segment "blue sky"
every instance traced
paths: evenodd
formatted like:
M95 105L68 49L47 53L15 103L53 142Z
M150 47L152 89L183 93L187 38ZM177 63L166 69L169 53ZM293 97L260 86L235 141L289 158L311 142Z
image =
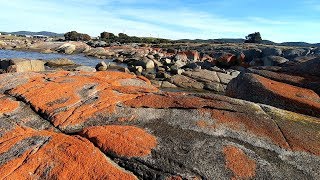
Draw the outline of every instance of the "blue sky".
M220 38L244 38L247 34L258 31L261 33L263 39L268 39L276 42L295 41L320 42L320 37L319 33L320 25L320 0L270 0L266 1L248 0L145 0L94 0L96 1L85 0L0 0L1 7L0 16L0 31L17 31L21 30L36 31L40 31L44 30L62 33L72 30L76 30L80 32L87 33L93 36L97 36L100 32L105 31L116 33L123 32L130 35L161 37L175 39L189 38L192 39L199 38L203 39Z

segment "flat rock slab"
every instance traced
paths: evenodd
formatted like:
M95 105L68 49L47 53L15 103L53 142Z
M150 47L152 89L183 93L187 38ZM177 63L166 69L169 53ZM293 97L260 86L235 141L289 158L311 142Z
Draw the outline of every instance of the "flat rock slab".
M4 74L0 75L0 126L0 176L10 179L28 178L33 179L63 179L67 178L86 179L248 179L319 179L320 153L320 119L260 104L213 94L165 93L158 90L145 78L118 72L72 72L63 71L47 73Z

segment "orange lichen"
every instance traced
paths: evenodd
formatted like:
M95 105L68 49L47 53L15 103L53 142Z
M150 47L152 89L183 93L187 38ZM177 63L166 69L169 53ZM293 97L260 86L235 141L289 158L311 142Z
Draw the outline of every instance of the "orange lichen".
M138 86L122 85L121 81L133 79L147 85L149 81L145 82L133 75L119 72L98 72L94 73L82 72L70 72L63 71L59 72L44 74L30 78L29 82L12 89L9 93L15 96L20 96L24 98L38 111L44 112L48 116L55 126L64 127L71 125L79 124L84 122L89 118L93 117L98 113L102 113L106 111L111 112L115 110L115 106L117 103L126 101L137 97L149 92L154 92L158 90L151 86L142 87Z
M37 131L26 128L17 127L17 128L11 131L0 138L0 154L8 151L16 146L21 141L28 138L44 138L48 141L37 144L30 144L30 147L23 152L21 156L17 156L7 160L0 168L0 173L2 178L11 179L120 179L138 179L132 174L122 169L113 163L107 158L95 147L86 139L76 136L69 136L62 134L46 131Z
M0 115L4 114L5 113L9 113L15 111L19 106L19 102L15 101L12 100L6 97L0 96Z
M271 80L258 75L252 75L268 90L275 94L277 96L281 97L281 99L285 102L289 104L295 104L300 108L296 108L298 113L307 113L311 110L318 114L320 114L320 98L318 94L311 90L283 83Z
M187 97L182 95L176 94L171 96L170 94L166 94L162 95L158 94L148 94L125 102L124 104L128 106L135 107L140 107L161 108L199 108L204 106L208 104L210 104L210 101L206 102L202 99L197 97L191 97L193 96Z
M242 113L236 112L232 112L220 110L216 110L212 109L213 110L208 110L206 111L211 112L212 116L212 118L217 120L217 126L226 126L235 130L247 132L249 132L257 136L263 137L271 140L276 144L277 144L282 147L285 148L289 149L289 146L282 135L282 134L274 122L268 119L260 118L262 119L257 120L257 117L251 117L250 115Z
M119 156L131 157L135 157L146 156L150 154L152 149L156 147L157 143L157 139L152 135L148 133L144 130L133 126L127 126L111 125L109 126L90 127L83 130L80 134L85 137L92 141L101 149L106 153L113 153Z
M233 179L247 179L255 177L256 173L256 162L248 157L242 150L236 147L232 146L227 146L223 148L223 152L225 156L226 163L225 166L232 171L234 175Z

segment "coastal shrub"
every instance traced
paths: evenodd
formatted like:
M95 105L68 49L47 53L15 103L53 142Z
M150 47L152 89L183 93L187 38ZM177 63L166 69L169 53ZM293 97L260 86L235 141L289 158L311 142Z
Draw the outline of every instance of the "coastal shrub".
M102 32L100 35L100 40L102 40L110 43L115 42L118 40L118 37L112 33L108 32Z
M75 31L70 31L72 32L68 32L64 34L65 40L76 41L87 41L91 40L91 37L87 34L85 34L79 33Z
M245 43L262 43L262 40L260 32L257 32L250 34L247 36L246 37Z

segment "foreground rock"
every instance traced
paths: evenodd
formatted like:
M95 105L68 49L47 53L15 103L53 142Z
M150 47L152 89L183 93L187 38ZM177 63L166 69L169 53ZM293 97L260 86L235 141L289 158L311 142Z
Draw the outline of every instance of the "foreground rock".
M164 93L153 87L147 79L133 75L116 72L69 72L64 71L52 73L21 73L0 75L0 105L8 104L7 108L0 108L0 160L0 171L2 176L9 179L30 178L53 179L73 178L90 179L228 179L232 178L239 179L319 179L320 149L319 118L302 115L268 106L211 94Z

